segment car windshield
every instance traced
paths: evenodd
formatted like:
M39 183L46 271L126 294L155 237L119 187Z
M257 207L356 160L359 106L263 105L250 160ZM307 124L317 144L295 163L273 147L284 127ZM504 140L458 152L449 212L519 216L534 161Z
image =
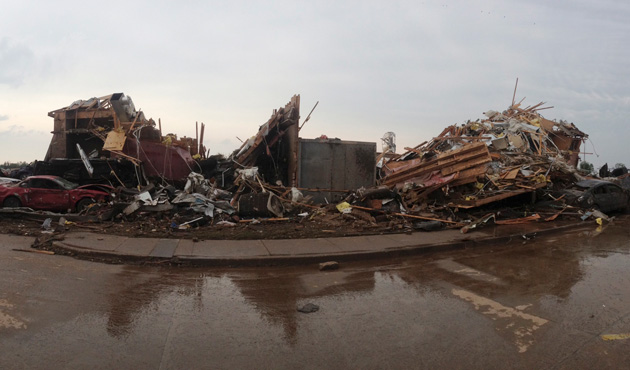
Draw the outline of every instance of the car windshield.
M67 190L71 190L77 188L78 186L79 185L72 182L71 182L59 177L59 178L56 179L57 181L63 188Z

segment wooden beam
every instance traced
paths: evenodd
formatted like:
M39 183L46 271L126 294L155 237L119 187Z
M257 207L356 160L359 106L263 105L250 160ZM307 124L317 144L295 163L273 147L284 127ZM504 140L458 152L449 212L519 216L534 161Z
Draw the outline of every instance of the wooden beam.
M540 183L535 185L532 189L520 189L508 191L492 196L484 198L468 201L453 202L449 203L449 206L467 209L478 207L487 204L519 195L532 192L536 189L544 187L548 184L544 183Z
M76 111L76 118L81 119L102 118L113 118L113 115L111 110L104 110L99 109L95 110L90 110ZM71 111L67 112L68 113Z
M443 153L436 158L426 162L421 162L414 166L395 172L384 178L383 182L385 185L392 186L398 183L403 182L411 178L418 177L439 170L446 169L447 174L452 173L492 161L487 146L483 143L478 142L470 144L458 149Z
M425 141L420 144L410 149L406 147L404 149L409 151L398 155L391 160L395 160L405 155L410 153L412 151L418 150L419 148L428 143L428 141Z
M205 128L205 125L202 121L201 126L201 128L199 142L198 141L199 148L198 153L204 158L206 157L204 148L203 144Z
M127 134L131 133L131 132L137 121L139 116L140 116L141 112L141 110L139 110L136 114L136 118L135 116L134 120L129 128L129 131L128 129Z
M318 100L304 121L299 127L298 131L302 129L305 124L309 121L311 115L317 106L319 102Z
M360 210L371 211L380 213L394 215L409 218L425 220L434 221L440 221L440 222L453 224L463 226L461 223L453 221L442 219L428 217L418 216L393 212L388 212L377 209L352 205L350 206Z
M486 136L446 136L442 137L436 137L431 140L442 141L452 139L458 139L479 140L487 140L492 139L492 137Z
M513 95L512 104L511 106L513 107L515 103L515 97L518 84L518 79L517 77L516 81Z

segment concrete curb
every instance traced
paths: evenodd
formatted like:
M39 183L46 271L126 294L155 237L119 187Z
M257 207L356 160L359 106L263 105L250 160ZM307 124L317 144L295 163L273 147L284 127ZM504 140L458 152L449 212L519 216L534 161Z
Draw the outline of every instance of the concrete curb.
M130 241L134 244L134 248L128 246L124 249L116 251L116 246L111 250L100 250L64 241L53 241L53 249L79 258L100 260L104 262L123 263L168 263L197 266L246 267L282 265L295 265L325 262L333 260L341 262L398 257L482 246L505 243L515 240L521 240L523 233L518 232L497 236L485 236L473 233L461 240L447 242L425 243L400 243L379 249L366 251L336 252L294 255L244 256L235 255L228 257L210 257L199 254L195 255L192 251L189 255L167 256L157 256L155 252L160 242L168 239L137 239L113 236L110 237L122 244L126 241ZM537 236L561 232L582 227L591 227L592 225L583 222L571 223L571 224L533 230ZM231 245L242 244L240 248L245 249L259 241L244 240L242 241L230 241ZM294 242L307 241L311 243L323 243L325 240L313 239L295 239ZM144 244L145 253L133 248L143 249L139 244ZM174 239L172 245L176 245L182 240ZM334 239L343 241L343 237ZM101 240L104 235L99 235Z

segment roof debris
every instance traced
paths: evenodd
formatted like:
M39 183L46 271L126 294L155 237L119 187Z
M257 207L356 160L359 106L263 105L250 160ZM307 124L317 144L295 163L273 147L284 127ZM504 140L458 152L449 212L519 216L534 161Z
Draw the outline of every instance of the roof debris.
M119 93L75 102L48 114L54 118L53 137L45 160L14 174L24 177L31 175L55 175L77 183L109 184L110 197L91 205L80 214L56 213L27 199L0 199L0 216L53 219L55 228L61 231L89 222L109 221L120 225L137 225L141 229L168 236L198 230L219 230L217 237L244 230L260 230L253 237L292 237L294 231L306 237L391 232L431 231L446 228L458 228L466 232L491 224L497 225L552 221L560 217L596 217L599 222L612 219L591 209L600 206L597 192L619 192L617 202L628 202L627 190L609 182L598 182L592 187L560 192L587 177L576 169L582 143L589 137L572 123L548 120L539 113L548 108L542 102L525 108L514 102L504 111L487 110L481 119L446 127L438 136L396 155L395 134L389 131L382 139L387 148L376 154L376 144L330 139L324 135L317 139L300 139L300 95L295 95L284 107L274 110L271 116L258 130L227 158L221 155L210 156L203 144L205 124L196 125L196 138L178 137L174 134L162 135L161 120L147 119L142 111L136 109L130 97ZM11 187L27 187L36 182L15 183L8 181L0 185L8 190L0 194L11 194ZM625 173L618 183L628 184ZM8 208L17 204L22 208Z
M581 143L588 137L571 123L549 121L537 112L547 108L541 103L522 109L519 102L501 113L491 110L484 113L486 118L469 122L460 126L453 125L446 128L436 137L413 148L383 164L381 183L400 189L409 207L423 209L422 202L427 200L432 193L442 189L445 204L451 207L467 209L478 207L547 187L553 175L552 170L575 174L579 178L575 166Z

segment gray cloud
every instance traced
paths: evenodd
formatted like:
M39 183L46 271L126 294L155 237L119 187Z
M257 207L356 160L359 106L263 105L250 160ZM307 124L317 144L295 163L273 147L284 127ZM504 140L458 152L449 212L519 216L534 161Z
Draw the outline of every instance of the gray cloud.
M21 85L29 74L31 69L34 64L35 60L34 54L31 49L23 45L17 45L10 43L7 38L2 38L0 41L0 84L5 84L14 87Z
M30 128L20 125L10 125L0 132L4 137L28 137L32 135L34 136L43 135L50 135L50 133L43 130L39 130Z
M53 122L44 114L78 99L121 91L133 96L137 106L156 119L161 116L164 129L186 136L194 135L194 120L208 123L206 145L214 152L228 153L240 144L235 138L247 139L269 116L271 109L284 105L293 93L302 93L302 109L307 112L317 100L321 102L302 134L306 138L324 134L349 140L377 141L386 130L398 133L398 147L413 146L439 133L444 126L482 117L482 111L506 109L512 97L516 77L520 78L516 99L526 98L524 105L545 101L556 108L540 112L550 119L568 119L589 134L602 153L602 158L586 158L597 163L623 156L629 131L625 122L630 102L625 76L630 75L629 52L626 46L630 43L630 5L617 1L487 1L459 2L409 1L387 2L367 0L357 4L327 0L308 2L280 0L263 6L247 2L187 2L183 5L151 1L125 2L114 0L115 6L106 7L85 17L91 6L53 3L34 13L27 2L11 2L0 14L0 49L0 101L11 101L1 112L26 125L49 131ZM160 27L120 28L110 20L119 16L122 4L128 14L142 14ZM3 137L24 133L26 128L2 132ZM1 127L6 130L10 124L5 120Z
M4 161L14 162L21 161L25 161L30 162L37 159L42 160L49 145L51 136L49 132L41 130L30 129L22 126L12 125L5 130L0 130L0 134L3 139L2 146L0 146L0 157Z
M9 119L9 116L7 115L0 115L0 121L5 121Z

